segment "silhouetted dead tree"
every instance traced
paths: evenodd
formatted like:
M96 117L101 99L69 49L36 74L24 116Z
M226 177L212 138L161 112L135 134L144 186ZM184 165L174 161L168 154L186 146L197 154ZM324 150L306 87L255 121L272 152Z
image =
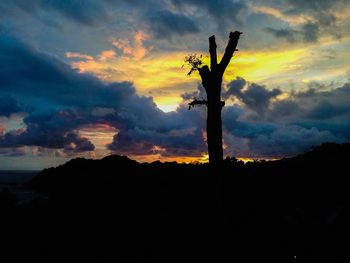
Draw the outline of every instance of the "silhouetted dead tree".
M222 127L221 112L222 108L225 104L225 102L221 100L221 88L223 75L236 49L241 32L235 31L234 33L230 32L229 41L224 54L219 65L217 62L217 47L214 35L209 37L210 69L207 65L201 67L201 61L193 55L185 58L185 61L192 65L192 68L189 74L190 74L197 69L202 79L202 83L207 95L207 100L195 100L189 103L189 109L197 105L207 105L207 139L209 158L209 163L214 166L220 165L223 159L222 134Z

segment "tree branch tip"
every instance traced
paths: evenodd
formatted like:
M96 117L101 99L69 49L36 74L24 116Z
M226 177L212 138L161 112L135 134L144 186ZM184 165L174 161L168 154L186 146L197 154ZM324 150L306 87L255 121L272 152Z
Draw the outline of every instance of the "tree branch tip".
M233 37L235 36L233 35L237 35L239 36L244 33L240 31L236 31L234 32L230 32L230 38Z

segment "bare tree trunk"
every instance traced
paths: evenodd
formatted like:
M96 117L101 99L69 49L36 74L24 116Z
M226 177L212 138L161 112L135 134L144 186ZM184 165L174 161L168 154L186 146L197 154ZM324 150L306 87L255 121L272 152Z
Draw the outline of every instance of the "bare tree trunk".
M209 158L209 163L215 166L219 165L222 162L223 158L222 135L222 127L221 112L223 104L220 99L220 96L208 96L207 115L207 138ZM221 85L221 83L216 83L216 85Z
M216 50L217 46L215 40L215 36L211 36L209 39L209 49L211 61L210 65L212 70L209 70L208 65L198 69L202 80L202 82L207 94L207 101L194 100L188 105L193 106L199 104L203 104L207 105L207 139L209 159L210 164L215 167L219 166L222 162L223 158L222 135L222 129L221 110L225 103L221 99L221 88L223 75L235 51L241 32L235 31L234 33L230 33L230 38L223 57L219 65L217 62L217 54Z

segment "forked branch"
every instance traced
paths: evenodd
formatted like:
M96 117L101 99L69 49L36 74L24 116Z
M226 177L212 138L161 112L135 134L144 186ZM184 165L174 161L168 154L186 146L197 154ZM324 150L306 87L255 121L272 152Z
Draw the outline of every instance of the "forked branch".
M209 38L209 48L210 56L211 66L211 70L212 72L216 71L217 67L217 46L215 41L215 37L214 35Z
M219 65L221 74L223 74L231 59L236 49L240 35L242 34L242 32L236 31L233 34L231 31L229 38L230 38L223 57Z

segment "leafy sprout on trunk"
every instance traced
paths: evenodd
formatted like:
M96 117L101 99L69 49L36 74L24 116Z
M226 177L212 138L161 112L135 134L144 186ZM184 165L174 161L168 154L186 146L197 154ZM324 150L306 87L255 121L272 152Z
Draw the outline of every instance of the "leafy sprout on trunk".
M184 61L187 65L191 66L191 68L189 72L186 74L189 76L194 72L196 71L202 66L203 62L202 57L204 57L200 54L201 55L194 54L190 54L185 57Z

